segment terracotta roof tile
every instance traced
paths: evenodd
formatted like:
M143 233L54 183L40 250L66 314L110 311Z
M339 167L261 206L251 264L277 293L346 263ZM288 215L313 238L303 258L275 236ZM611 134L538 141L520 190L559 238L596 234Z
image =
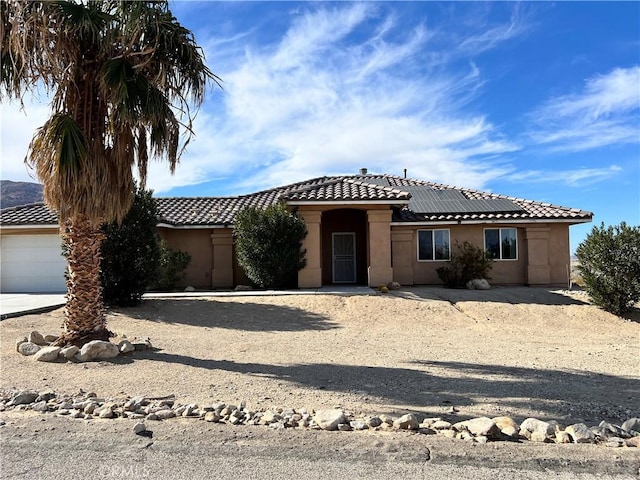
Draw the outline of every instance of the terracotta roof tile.
M395 206L393 221L422 223L452 221L513 220L543 220L584 221L591 220L593 213L582 210L469 189L388 175L353 175L320 177L247 195L228 197L161 197L157 199L161 223L183 227L211 227L232 225L238 211L248 206L264 208L279 201L302 202L383 201ZM41 203L27 205L0 210L0 225L7 226L36 225L57 225L57 216ZM443 211L437 200L439 196L448 200L452 211ZM414 211L416 206L435 207L430 211ZM489 200L489 202L469 202L469 200ZM410 192L406 191L403 187L414 192L414 202ZM418 202L418 197L422 197L423 201Z

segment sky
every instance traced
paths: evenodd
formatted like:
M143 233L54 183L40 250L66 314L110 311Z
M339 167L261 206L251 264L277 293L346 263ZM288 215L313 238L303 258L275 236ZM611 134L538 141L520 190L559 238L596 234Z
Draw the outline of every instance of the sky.
M640 224L640 2L223 2L171 1L171 9L181 23L192 30L211 70L222 78L222 89L212 85L195 121L195 139L189 144L173 177L164 163L150 164L148 185L159 196L220 196L242 194L324 175L355 174L363 167L371 173L387 173L421 179L593 211L594 223L571 227L571 253L595 225ZM46 97L26 98L23 111L18 104L2 104L0 159L2 180L35 181L23 162L30 138L50 113Z

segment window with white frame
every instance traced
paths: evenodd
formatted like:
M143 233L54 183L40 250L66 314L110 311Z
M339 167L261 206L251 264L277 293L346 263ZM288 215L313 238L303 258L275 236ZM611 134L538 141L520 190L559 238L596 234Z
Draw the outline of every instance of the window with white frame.
M484 229L485 249L493 259L500 260L517 260L517 228L492 228L492 229Z
M450 260L450 234L448 229L438 229L434 230L418 230L418 261L443 261Z

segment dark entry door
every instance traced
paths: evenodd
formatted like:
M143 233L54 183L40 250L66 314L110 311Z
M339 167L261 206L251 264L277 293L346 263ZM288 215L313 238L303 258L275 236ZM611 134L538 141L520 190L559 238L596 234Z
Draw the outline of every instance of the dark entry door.
M357 278L356 274L355 233L350 232L346 233L332 233L332 247L333 283L356 283Z

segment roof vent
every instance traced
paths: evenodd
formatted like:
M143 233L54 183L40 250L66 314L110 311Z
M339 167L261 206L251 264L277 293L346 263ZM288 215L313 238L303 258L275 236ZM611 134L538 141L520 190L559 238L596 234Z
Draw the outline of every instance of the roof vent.
M360 174L363 175L367 175L368 169L366 168L361 168L360 170Z

